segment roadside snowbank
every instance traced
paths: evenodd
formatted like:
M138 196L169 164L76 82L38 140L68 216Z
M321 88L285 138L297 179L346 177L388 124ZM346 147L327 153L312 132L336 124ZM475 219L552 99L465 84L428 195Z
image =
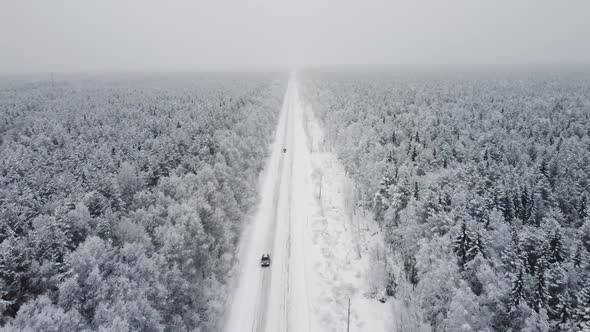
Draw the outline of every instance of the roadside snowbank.
M323 132L310 107L304 107L303 114L311 162L313 190L306 230L309 241L308 248L309 252L308 263L311 267L307 276L309 284L313 331L346 331L348 303L349 297L351 302L350 323L350 331L391 331L394 327L393 323L394 301L390 297L385 304L378 301L384 290L384 260L382 239L377 223L371 220L369 215L354 207L354 184L347 176L335 153L325 150Z

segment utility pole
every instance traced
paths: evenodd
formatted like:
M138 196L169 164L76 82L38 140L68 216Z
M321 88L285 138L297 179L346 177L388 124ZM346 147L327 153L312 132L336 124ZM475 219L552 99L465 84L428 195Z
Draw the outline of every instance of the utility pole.
M348 300L348 306L347 323L347 332L351 331L350 330L350 297Z

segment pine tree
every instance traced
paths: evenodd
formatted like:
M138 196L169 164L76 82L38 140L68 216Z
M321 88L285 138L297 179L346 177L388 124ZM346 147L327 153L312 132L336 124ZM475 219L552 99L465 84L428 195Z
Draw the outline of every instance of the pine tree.
M469 260L473 259L479 252L483 258L487 258L485 251L485 247L483 241L482 236L480 231L478 231L474 240L473 241L471 246L468 251L467 255Z
M522 220L522 204L520 199L518 196L518 194L514 194L513 198L512 199L512 205L514 210L514 214L515 218L518 218Z
M576 246L576 250L572 260L574 268L580 268L582 265L582 250L581 245Z
M540 178L537 184L537 190L540 194L540 197L545 201L549 201L550 199L550 195L552 191L551 185L549 182L548 178L544 177L540 177Z
M577 210L578 216L580 220L584 220L588 216L587 203L587 199L585 195L582 197Z
M11 236L4 241L0 247L0 285L1 305L3 310L1 315L14 317L21 306L31 294L38 294L42 291L38 287L37 283L32 282L34 275L32 270L34 253L30 244L27 239Z
M512 302L515 307L519 305L522 301L522 303L526 303L526 299L524 287L524 281L523 270L521 266L518 273L515 277L513 281L513 284L511 292L511 298Z
M590 276L581 288L577 295L577 306L575 314L577 322L583 327L590 329Z
M560 230L555 230L549 242L549 252L547 255L547 260L551 263L562 263L565 259L565 252L563 246Z
M543 269L539 268L537 271L536 276L534 292L534 297L533 301L534 307L533 307L538 313L540 309L544 308L547 302L548 295L546 279L545 278L545 273Z
M525 186L523 189L521 196L521 209L522 207L521 215L521 219L524 223L528 222L530 215L530 200L527 187Z
M388 199L390 198L389 190L391 186L394 182L394 180L389 173L385 173L380 183L379 192L380 195L385 198Z
M499 198L497 190L494 188L492 195L492 203L489 207L490 210L494 208L499 209L500 209L499 204Z
M559 317L560 323L562 326L563 329L567 323L570 321L572 315L571 310L571 309L568 302L569 302L567 297L563 297L560 302L559 307L558 305L559 311Z
M546 272L547 287L548 293L547 302L547 306L549 317L553 320L559 320L561 312L561 307L563 300L564 295L567 291L567 276L565 271L561 265L552 265Z
M58 221L53 217L42 215L33 220L34 229L31 232L31 242L34 248L35 258L39 261L46 261L50 263L51 268L55 271L63 272L65 259L68 251L69 244L71 237L69 230L69 224Z
M520 263L522 254L520 248L519 242L518 235L515 231L512 231L512 239L506 247L502 249L501 255L502 263L504 271L516 271L521 265Z
M98 236L104 240L108 240L112 238L112 226L107 218L103 217L99 218L98 219L96 228L97 234Z
M540 168L539 170L541 174L547 178L549 178L549 174L547 168L547 164L545 159L544 158L541 162Z
M469 232L466 225L465 221L463 221L458 235L455 239L454 244L454 252L459 258L458 262L461 268L468 262L469 258L469 254L468 254L470 250L472 245L472 241L469 235Z
M499 208L502 212L505 221L509 223L513 222L514 216L514 212L512 207L512 203L508 196L504 195L500 198L499 203Z
M414 196L416 200L419 200L419 190L418 183L416 180L414 190Z
M418 154L415 145L412 150L411 157L412 162L415 162Z
M537 216L538 208L534 198L532 199L527 210L527 216L526 223L530 225L539 226L540 224L538 223Z
M556 159L553 159L549 165L549 177L548 179L551 186L551 188L555 188L556 183L559 171L559 167L558 163Z
M383 215L387 209L390 203L390 195L389 191L392 184L394 183L394 180L387 172L383 177L380 183L379 190L375 196L374 201L375 217L377 221L383 221Z

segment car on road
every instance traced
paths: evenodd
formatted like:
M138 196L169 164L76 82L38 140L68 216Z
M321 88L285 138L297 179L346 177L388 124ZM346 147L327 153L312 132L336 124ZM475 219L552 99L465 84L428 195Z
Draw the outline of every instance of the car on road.
M261 265L262 267L266 267L270 266L271 261L270 259L270 255L268 254L263 254L261 260Z

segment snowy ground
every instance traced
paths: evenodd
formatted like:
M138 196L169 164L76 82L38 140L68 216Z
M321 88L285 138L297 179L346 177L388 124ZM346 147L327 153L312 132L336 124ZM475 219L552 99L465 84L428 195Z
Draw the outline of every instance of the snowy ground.
M354 188L334 154L324 151L322 131L310 109L303 107L298 92L296 74L292 74L287 90L272 149L272 154L261 177L260 202L249 228L243 233L238 265L235 269L235 290L230 300L225 326L225 331L342 331L346 330L348 301L351 300L350 331L390 331L393 327L391 302L383 303L376 300L375 294L383 290L379 258L382 246L376 225L364 218L351 207ZM270 252L272 263L268 269L260 267L260 258L263 252ZM287 148L286 154L281 151L283 147Z

